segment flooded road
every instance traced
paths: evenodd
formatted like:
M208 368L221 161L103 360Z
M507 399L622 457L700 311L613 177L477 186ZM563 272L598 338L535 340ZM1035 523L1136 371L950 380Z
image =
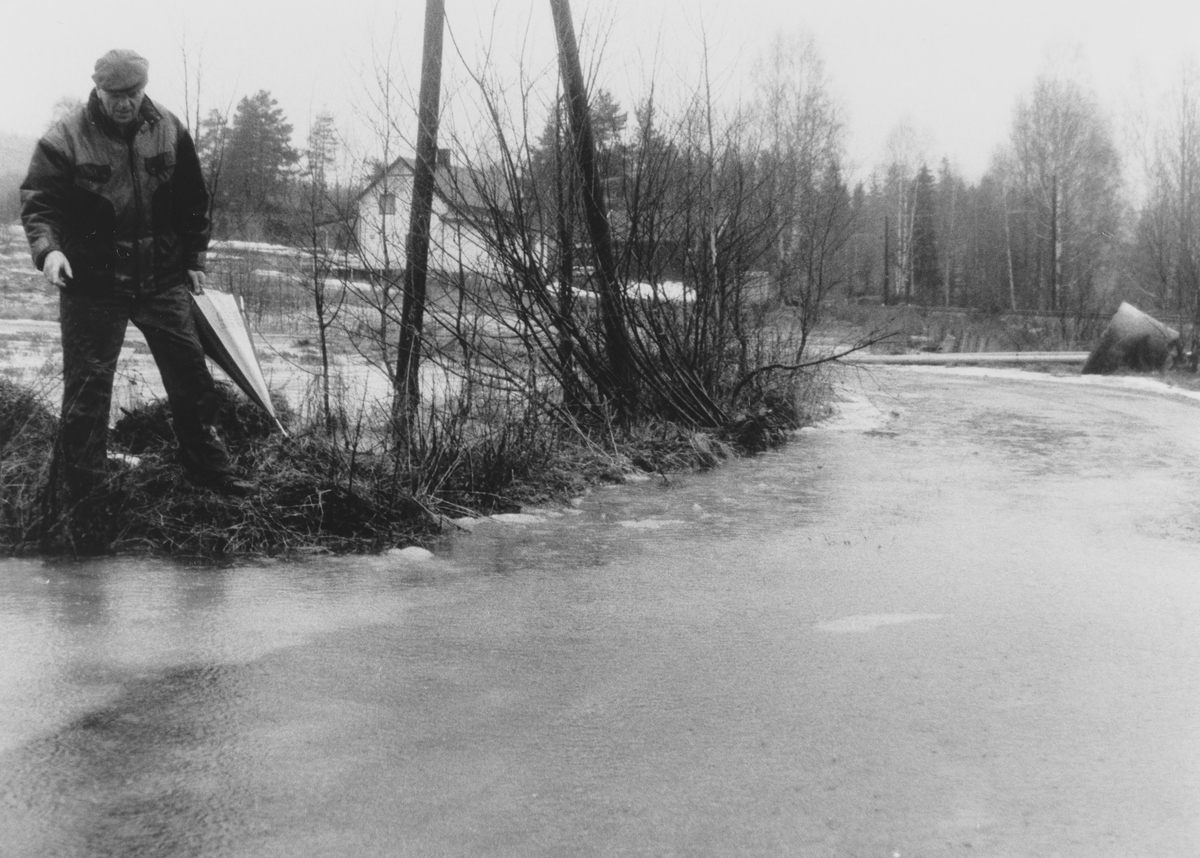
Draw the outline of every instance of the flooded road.
M597 490L578 504L449 538L429 561L383 556L203 569L150 561L0 563L0 855L9 856L796 856L1197 856L1200 846L1200 403L1149 385L999 372L884 369L859 379L839 421L804 433L787 449L702 474Z

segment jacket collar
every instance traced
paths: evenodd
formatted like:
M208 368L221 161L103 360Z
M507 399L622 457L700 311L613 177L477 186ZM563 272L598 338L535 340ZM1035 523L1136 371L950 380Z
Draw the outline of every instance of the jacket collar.
M113 122L104 111L95 88L93 88L89 96L86 111L89 121L111 135L118 137L123 136L123 130ZM143 100L139 110L139 122L137 126L138 131L144 124L152 127L162 118L162 114L147 95Z

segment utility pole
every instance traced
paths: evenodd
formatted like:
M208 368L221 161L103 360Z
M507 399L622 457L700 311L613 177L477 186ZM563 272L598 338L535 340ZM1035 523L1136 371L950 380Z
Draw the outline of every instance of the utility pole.
M632 345L626 328L610 228L606 212L603 183L596 162L596 149L584 79L568 0L550 0L557 40L560 72L566 98L570 128L581 179L584 213L593 246L600 277L600 308L610 377L607 394L617 407L619 418L632 417L637 401L637 376Z
M427 288L427 274L432 206L437 160L437 143L444 20L444 0L426 0L423 55L418 111L418 130L409 231L407 235L403 301L397 350L393 412L395 429L408 441L420 401L419 379L423 325Z
M580 414L582 400L575 371L574 342L568 332L568 321L572 316L574 300L574 207L572 201L570 176L574 175L562 153L569 134L563 127L563 98L556 96L554 115L555 131L555 169L556 227L559 256L557 262L559 292L557 305L558 319L558 336L557 351L563 388L563 403L569 414Z

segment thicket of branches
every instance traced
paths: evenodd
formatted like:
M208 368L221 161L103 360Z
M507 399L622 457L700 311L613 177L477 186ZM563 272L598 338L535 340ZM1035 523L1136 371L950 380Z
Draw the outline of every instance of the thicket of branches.
M641 419L665 419L712 430L770 411L781 425L796 417L792 405L813 330L830 295L847 284L855 209L841 172L843 127L828 95L820 61L810 44L778 43L757 99L718 116L710 93L702 88L672 111L656 103L652 87L631 121L602 87L590 94L588 108L613 251L616 289L609 288L582 201L579 146L564 96L541 105L529 97L515 107L506 100L505 87L485 73L473 76L474 109L489 120L471 137L457 135L447 140L455 168L441 167L437 179L443 218L457 226L433 238L440 268L427 319L425 358L469 391L536 405L554 418L586 426ZM350 265L371 287L362 293L373 317L359 343L366 357L394 377L393 332L401 327L396 261L405 258L398 241L389 241L404 213L385 210L355 232L373 231L376 241L353 241L347 249ZM403 188L408 175L380 177L379 199Z
M472 136L447 134L435 178L440 229L431 238L430 286L421 341L423 397L476 420L479 432L499 415L528 414L583 432L662 419L705 431L739 431L774 437L797 419L796 397L807 383L810 336L831 293L847 284L850 271L848 248L856 213L841 171L843 128L827 91L822 65L811 43L780 41L764 64L763 87L754 100L721 114L704 86L671 111L656 103L652 86L630 118L603 87L590 92L587 106L612 240L615 288L607 288L582 201L579 146L563 96L511 105L488 72L471 78L472 108L487 119ZM392 81L381 71L377 78L380 154L357 194L334 194L319 167L327 149L310 141L292 242L304 249L309 262L301 280L318 327L322 356L322 421L331 431L354 420L330 392L337 387L326 356L328 338L341 335L398 390L401 380L397 343L404 326L407 199L416 165L398 137Z

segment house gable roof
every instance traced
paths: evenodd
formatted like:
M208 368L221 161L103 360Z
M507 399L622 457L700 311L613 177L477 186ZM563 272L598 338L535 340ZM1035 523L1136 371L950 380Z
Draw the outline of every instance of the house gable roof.
M459 214L485 213L489 207L488 203L480 193L470 170L462 167L439 165L435 168L435 195L441 198L452 211ZM361 203L385 177L394 176L401 172L415 173L416 159L409 156L400 156L394 160L388 168L373 179L355 198L355 203Z

